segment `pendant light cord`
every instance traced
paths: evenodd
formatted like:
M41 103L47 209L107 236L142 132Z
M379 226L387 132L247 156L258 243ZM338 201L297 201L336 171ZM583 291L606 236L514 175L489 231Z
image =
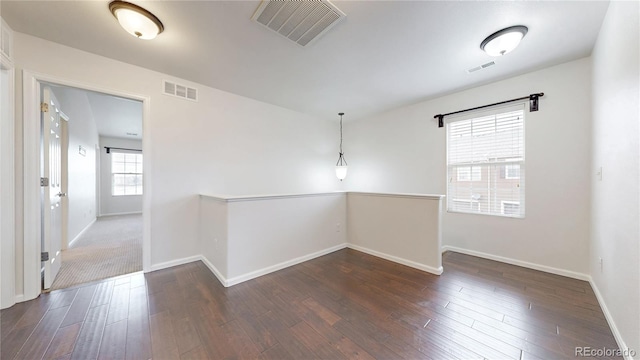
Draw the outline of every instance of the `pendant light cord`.
M340 115L340 154L344 153L343 152L342 148L343 140L343 127L342 116L344 115Z
M337 164L336 162L336 166L346 166L347 164L346 160L344 158L342 146L343 144L343 117L344 113L339 113L340 119L340 141L339 158Z

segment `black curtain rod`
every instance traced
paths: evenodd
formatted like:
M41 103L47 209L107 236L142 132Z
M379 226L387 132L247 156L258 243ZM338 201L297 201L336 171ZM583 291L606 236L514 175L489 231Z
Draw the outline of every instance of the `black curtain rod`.
M439 114L434 116L434 118L437 118L439 122L439 127L444 127L444 117L447 116L460 113L476 110L494 106L499 105L505 104L517 101L528 99L530 100L530 112L538 111L538 98L544 96L544 93L531 94L531 95L514 99L504 101L496 103L485 105L463 110L453 112L444 114Z
M133 151L142 152L142 150L136 149L121 148L117 147L103 147L106 149L106 153L109 154L112 148L113 149L120 150Z

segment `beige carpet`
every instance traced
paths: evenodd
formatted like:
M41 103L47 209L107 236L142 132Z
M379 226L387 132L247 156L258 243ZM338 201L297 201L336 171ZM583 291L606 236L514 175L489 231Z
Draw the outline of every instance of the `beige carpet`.
M51 290L66 288L79 284L130 273L142 270L142 215L134 215L112 216L99 218L70 248L62 252L62 266L52 286Z

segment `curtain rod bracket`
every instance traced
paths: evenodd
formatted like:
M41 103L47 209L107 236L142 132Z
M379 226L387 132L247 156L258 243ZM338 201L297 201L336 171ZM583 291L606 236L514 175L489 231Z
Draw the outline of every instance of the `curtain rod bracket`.
M538 111L538 109L539 97L544 95L544 93L541 93L537 94L532 94L529 96L530 104L530 112Z

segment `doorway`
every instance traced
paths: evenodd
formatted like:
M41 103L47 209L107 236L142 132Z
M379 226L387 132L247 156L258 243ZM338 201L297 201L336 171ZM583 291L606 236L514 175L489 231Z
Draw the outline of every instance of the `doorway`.
M110 90L105 90L56 78L23 71L24 101L24 158L25 162L24 173L24 233L25 237L24 252L24 300L32 299L38 296L42 290L41 283L41 258L43 247L40 240L43 229L41 218L41 193L40 180L42 169L40 134L41 130L40 94L44 87L51 86L70 89L84 93L85 100L88 104L89 94L96 94L134 103L140 108L138 119L140 129L138 133L142 142L142 126L148 121L147 117L149 110L148 97L138 96ZM72 131L74 115L62 109L69 117L69 157L74 156L92 160L93 181L85 179L82 184L93 193L93 200L87 207L85 203L80 212L73 213L74 201L78 197L71 194L78 193L71 178L74 173L73 164L69 161L68 179L69 224L68 233L61 243L63 248L67 245L74 245L73 240L80 242L80 235L87 234L93 224L89 223L78 231L72 227L71 218L78 215L84 220L98 219L99 213L96 198L99 194L97 167L100 149L100 138L97 134L95 143L74 144ZM150 261L149 217L148 210L150 189L147 188L142 197L142 204L138 217L142 219L139 226L140 238L141 270L148 270ZM142 162L146 164L149 160L146 156ZM143 185L147 182L142 176Z
M50 105L57 104L61 113L67 115L68 143L66 148L71 150L61 163L68 165L66 190L58 193L65 202L62 207L67 215L61 227L65 229L60 246L51 248L52 244L46 243L48 238L54 239L58 228L53 226L55 217L51 216L49 221L43 221L43 251L49 254L51 265L55 264L54 254L60 250L57 269L45 262L43 290L55 290L106 278L123 275L142 270L142 203L143 187L142 120L142 102L87 90L52 84L47 84L43 89L43 96L48 96ZM49 205L45 203L43 215L47 215ZM59 184L49 181L49 189ZM43 129L48 134L45 123ZM42 146L44 152L48 147Z

